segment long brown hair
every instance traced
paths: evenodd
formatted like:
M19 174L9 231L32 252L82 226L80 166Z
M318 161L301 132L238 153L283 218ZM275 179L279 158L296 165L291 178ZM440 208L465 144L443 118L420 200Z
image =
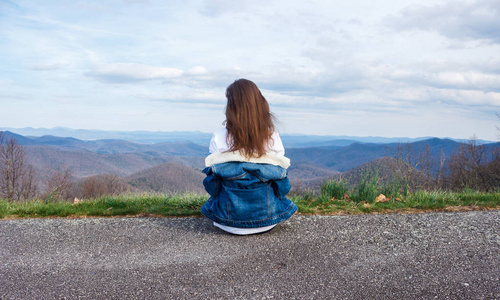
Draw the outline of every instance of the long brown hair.
M275 129L273 121L275 117L270 111L268 103L256 85L252 81L244 79L239 79L227 87L226 92L227 103L226 108L226 127L228 131L227 141L230 146L229 152L238 150L248 157L260 157L265 154L269 143L273 142L271 137Z

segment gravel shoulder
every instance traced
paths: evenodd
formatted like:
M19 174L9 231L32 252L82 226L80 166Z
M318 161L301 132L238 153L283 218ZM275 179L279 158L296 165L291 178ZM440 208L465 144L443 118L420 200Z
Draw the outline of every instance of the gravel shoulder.
M448 213L402 214L342 216L295 216L266 234L250 236L233 236L216 229L207 218L125 218L0 220L0 299L281 299L500 299L500 210Z

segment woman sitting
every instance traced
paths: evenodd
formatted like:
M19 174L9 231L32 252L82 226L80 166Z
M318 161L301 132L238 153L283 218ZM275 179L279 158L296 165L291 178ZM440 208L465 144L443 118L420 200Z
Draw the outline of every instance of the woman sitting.
M206 190L211 196L201 209L201 213L212 220L214 225L232 234L243 235L259 233L269 231L277 224L291 217L297 210L296 205L285 196L290 191L290 185L286 170L290 164L290 160L284 156L284 149L280 136L275 130L273 122L274 117L270 112L268 103L254 83L245 79L240 79L231 84L226 91L227 102L225 127L215 132L211 140L209 149L211 154L205 159L206 167L203 171L207 176L203 182Z

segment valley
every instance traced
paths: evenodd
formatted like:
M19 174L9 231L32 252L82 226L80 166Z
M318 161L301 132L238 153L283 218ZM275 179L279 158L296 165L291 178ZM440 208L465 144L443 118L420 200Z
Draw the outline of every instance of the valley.
M68 172L76 183L92 176L106 174L121 178L133 191L160 192L185 192L190 191L202 193L204 191L202 183L204 176L201 171L204 167L204 159L208 154L208 141L202 141L197 143L179 138L172 140L164 140L154 143L145 143L116 139L82 140L71 137L44 136L38 137L24 136L10 132L3 132L4 136L13 138L23 147L28 163L36 169L38 183L42 188L51 177L58 172ZM412 155L416 160L422 153L426 153L428 162L435 166L441 160L445 167L449 159L462 143L449 139L430 138L426 139L417 139L413 142L367 143L359 141L342 139L327 141L320 139L306 147L298 142L300 137L289 138L288 143L303 146L301 147L287 147L285 155L291 159L292 164L288 172L294 190L319 190L321 183L330 178L353 177L354 170L365 165L378 164L380 169L389 164L390 159L403 155L402 150L406 151L404 155ZM487 152L500 148L500 143L491 143L483 145Z

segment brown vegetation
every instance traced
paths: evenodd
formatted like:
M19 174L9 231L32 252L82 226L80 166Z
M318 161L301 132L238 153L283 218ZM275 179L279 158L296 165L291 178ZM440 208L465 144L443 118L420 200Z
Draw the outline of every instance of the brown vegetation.
M292 164L292 165L288 171L288 176L290 180L292 188L291 193L294 194L300 194L301 191L308 189L315 190L319 190L325 178L331 178L340 173L339 171L334 170L318 165L314 165L303 163Z
M51 200L53 201L56 200L58 201L67 200L72 198L73 177L69 168L64 170L53 171L49 178L48 177L45 183L45 192L40 196L48 201Z
M132 187L121 178L115 175L105 174L101 174L88 177L79 182L75 187L74 193L76 197L85 199L98 198L104 196L118 195L132 190Z
M198 192L204 192L204 188L202 183L205 176L198 170L173 162L169 162L136 173L125 178L126 181L135 188L146 191L163 192L185 192L189 191Z
M30 199L34 197L38 189L36 179L36 174L34 168L30 165L26 163L25 154L23 148L18 144L14 138L6 138L0 131L0 198L4 198L11 201L18 201L26 199Z
M496 147L490 147L490 151L485 145L479 144L475 136L466 143L461 143L447 160L444 155L440 155L438 159L432 159L430 155L429 147L422 149L417 149L411 144L399 144L395 153L394 157L398 163L397 173L403 181L411 189L441 189L457 191L465 189L469 189L488 192L500 188L500 148ZM419 172L423 175L416 178L411 174Z
M57 170L63 168L67 168L71 170L73 176L77 179L83 178L99 174L114 174L121 177L127 176L145 169L168 162L173 161L195 168L201 168L204 164L204 157L184 157L168 155L169 154L156 155L145 153L118 153L114 154L98 153L81 150L64 150L47 146L26 146L25 151L29 160L39 172L43 182L47 175L46 170Z
M479 145L476 139L472 138L468 143L460 145L459 149L451 156L449 165L450 173L446 183L448 187L454 190L469 189L484 191L491 191L500 187L500 148L492 149L491 153L488 153L483 145Z
M439 161L437 161L431 157L430 145L417 145L410 143L399 143L394 149L393 154L396 164L392 168L394 172L396 172L395 176L399 179L411 190L418 188L422 189L431 189L436 187L441 179L442 179L445 160L445 156L442 151L439 157Z

